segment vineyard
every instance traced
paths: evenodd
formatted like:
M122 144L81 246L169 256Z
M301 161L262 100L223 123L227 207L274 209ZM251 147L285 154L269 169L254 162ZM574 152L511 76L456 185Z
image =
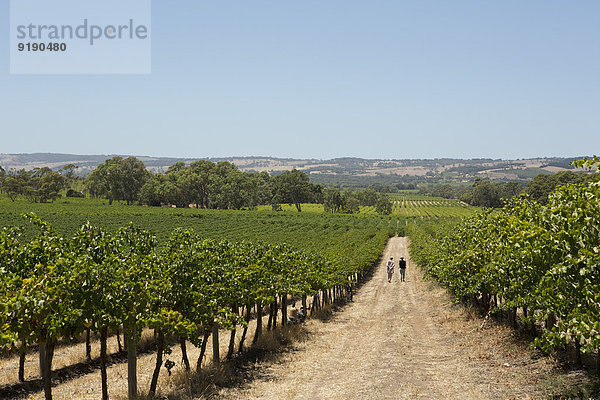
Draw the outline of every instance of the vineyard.
M108 336L122 332L128 353L128 386L131 399L137 395L136 350L143 330L151 329L155 332L157 345L157 362L148 393L155 393L161 364L172 367L172 361L163 359L173 341L180 343L184 355L186 342L202 348L197 367L201 365L207 340L220 326L232 331L228 357L232 355L236 328L244 329L241 350L250 318L264 312L270 315L269 328L275 326L279 309L282 324L286 323L288 300L294 297L313 310L351 293L352 287L377 260L388 237L394 235L397 224L389 218L374 216L359 218L351 216L310 213L297 214L256 211L227 211L111 206L82 202L78 204L33 205L16 202L7 203L0 216L4 228L0 237L0 264L2 271L0 306L0 344L3 354L19 354L19 380L24 381L24 356L34 348L40 348L40 368L47 400L52 398L52 360L57 344L86 332L100 335L103 398L108 398L106 341ZM25 219L17 214L22 208L35 209L43 218L31 214ZM262 334L262 318L257 318L255 340Z
M472 214L476 208L467 205L457 200L453 200L440 198L434 198L426 196L410 195L402 195L396 197L393 202L392 214L402 217L417 219L435 219L449 217L464 217Z
M97 199L72 199L50 203L31 203L21 200L13 202L0 196L0 227L23 226L26 234L32 234L34 230L21 218L20 214L32 212L53 225L60 234L72 235L84 224L89 222L93 225L101 226L112 233L130 222L155 234L161 246L166 241L173 230L180 227L192 229L206 238L236 240L260 240L272 243L286 243L296 245L300 249L311 250L311 246L324 247L318 232L329 234L334 238L349 231L369 229L380 230L396 229L396 217L376 215L370 207L364 207L360 215L324 214L322 205L314 204L303 205L304 212L291 211L293 206L288 206L290 211L274 212L267 208L260 208L256 210L213 210L182 208L130 206L119 204L107 205L105 201Z
M518 321L536 332L535 345L547 351L573 346L577 364L582 365L582 353L596 353L597 366L600 370L600 319L600 187L596 182L588 186L562 185L551 195L547 206L521 198L514 200L498 211L484 210L459 222L429 222L410 225L408 234L412 237L411 252L413 259L425 269L427 274L435 278L463 301L476 304L489 315L496 313L503 315L516 327Z
M178 363L170 355L175 347L183 369L200 371L207 354L207 343L213 342L213 362L219 364L219 331L228 333L225 359L242 352L268 332L286 324L289 304L298 302L311 311L353 295L353 288L380 258L385 243L392 235L410 236L410 258L463 302L477 305L488 318L497 315L534 333L535 346L548 352L572 346L578 365L595 356L600 369L600 294L600 185L560 186L544 206L522 197L509 201L501 210L477 209L456 201L408 194L395 195L392 215L380 216L373 207L361 207L358 214L325 213L321 204L304 204L302 214L290 205L277 212L265 207L254 210L218 210L108 205L99 200L81 199L45 204L0 200L0 274L0 365L18 365L18 376L0 386L0 397L17 398L13 390L26 388L25 359L38 351L40 380L23 394L44 390L46 400L52 398L53 358L75 340L86 340L86 359L90 361L90 337L100 343L98 385L105 400L116 378L126 381L129 398L157 393L160 371L166 367L170 372ZM154 365L142 388L138 381L138 362L150 339ZM112 356L128 367L126 376L109 377ZM108 338L117 340L120 351L109 353Z

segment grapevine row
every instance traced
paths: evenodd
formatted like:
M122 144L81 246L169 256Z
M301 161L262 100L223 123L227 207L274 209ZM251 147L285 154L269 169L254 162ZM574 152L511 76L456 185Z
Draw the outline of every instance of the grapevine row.
M359 248L323 256L318 253L303 253L283 244L205 239L188 230L176 229L162 247L152 234L131 224L112 234L90 224L83 225L73 237L64 237L49 224L32 214L26 217L40 229L40 233L25 240L19 227L4 228L0 236L0 350L6 351L15 349L22 354L31 346L39 346L41 371L46 399L51 399L52 356L58 340L78 335L87 329L99 332L101 345L101 374L103 398L108 399L106 339L109 331L117 331L122 327L128 351L128 385L130 398L137 397L136 350L143 328L153 328L157 334L157 361L149 391L152 396L156 391L158 375L171 336L201 347L200 367L208 337L220 327L233 330L238 326L247 327L252 307L261 313L263 306L279 302L282 309L282 324L286 323L287 295L299 296L305 305L307 296L314 296L313 307L343 295L378 258L388 233L376 233ZM256 339L262 330L262 318L257 318ZM362 253L362 257L347 259L348 254ZM340 239L355 234L350 230Z
M525 323L540 331L534 343L547 351L573 344L580 364L582 353L598 352L600 345L600 232L600 183L593 183L586 186L561 186L551 195L547 205L541 205L524 198L514 199L499 211L483 210L457 224L450 222L425 223L409 226L411 239L411 256L431 276L436 278L459 298L476 303L489 313L496 309L506 310L515 325L519 308Z

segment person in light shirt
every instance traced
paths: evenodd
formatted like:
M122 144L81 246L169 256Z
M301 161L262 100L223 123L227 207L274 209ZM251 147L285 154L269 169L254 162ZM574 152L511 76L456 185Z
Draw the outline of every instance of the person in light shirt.
M391 280L394 272L395 262L393 261L393 257L390 257L390 258L387 263L387 269L388 283L391 283Z

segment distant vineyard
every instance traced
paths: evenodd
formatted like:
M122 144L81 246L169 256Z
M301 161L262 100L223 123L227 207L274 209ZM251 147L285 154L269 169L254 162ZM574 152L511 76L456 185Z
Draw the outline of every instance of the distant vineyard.
M396 197L393 201L392 215L409 218L430 219L434 219L448 217L462 217L471 215L476 209L456 200L452 200L440 198L435 198L424 196L411 195L407 196L403 195Z
M298 249L316 251L335 248L329 241L353 231L383 232L392 236L396 231L396 217L377 215L372 208L363 207L360 213L355 215L333 214L324 214L322 205L306 205L301 213L294 211L272 212L268 207L257 210L213 210L161 207L127 206L120 204L107 205L105 201L94 199L70 199L66 202L59 201L51 204L30 203L22 200L12 202L5 198L0 198L0 227L24 226L27 234L31 235L35 232L19 215L23 213L33 212L50 223L63 235L73 235L84 223L100 226L112 233L130 222L155 234L160 243L165 243L174 228L187 228L192 229L204 238L235 240L259 240L277 244L286 243Z

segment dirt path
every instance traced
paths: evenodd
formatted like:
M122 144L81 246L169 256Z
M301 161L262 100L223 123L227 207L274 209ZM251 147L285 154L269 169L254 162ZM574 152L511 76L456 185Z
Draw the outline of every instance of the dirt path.
M455 399L526 398L536 397L535 375L549 368L548 361L533 361L530 354L521 350L496 349L498 343L487 333L478 331L479 321L469 319L459 307L453 306L443 290L423 280L419 271L409 261L406 282L399 282L397 271L390 284L385 277L385 261L392 255L396 261L401 255L408 259L407 239L397 237L390 239L384 253L383 261L378 267L373 278L361 288L354 301L327 323L315 323L307 328L313 333L311 339L276 363L262 366L263 374L243 388L223 389L217 397L228 399Z

